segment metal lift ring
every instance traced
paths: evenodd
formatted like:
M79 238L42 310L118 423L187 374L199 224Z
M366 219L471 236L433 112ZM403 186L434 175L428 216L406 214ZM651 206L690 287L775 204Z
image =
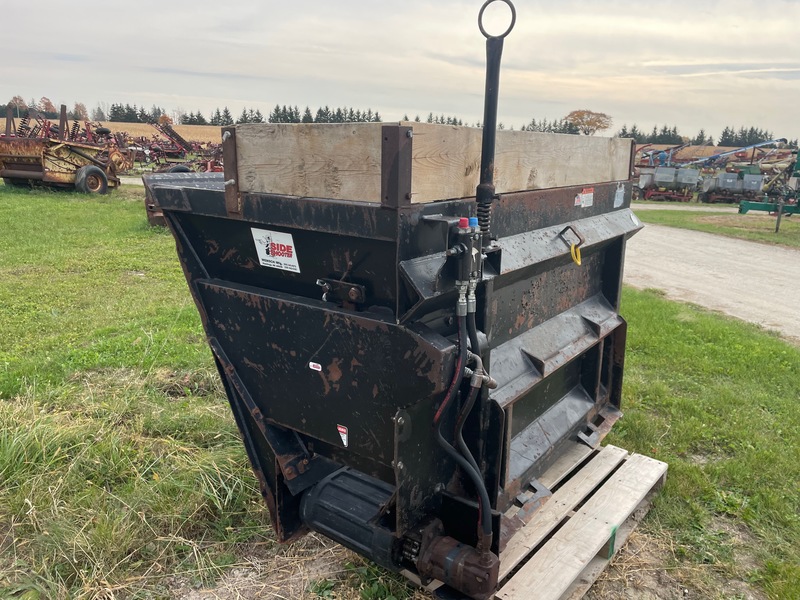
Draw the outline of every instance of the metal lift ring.
M505 38L511 31L515 25L516 17L516 13L515 8L511 0L486 0L479 12L478 22L481 33L487 38ZM502 34L498 36L492 36L486 31L483 25L483 15L486 8L495 1L501 1L508 5L511 11L511 22L506 31Z

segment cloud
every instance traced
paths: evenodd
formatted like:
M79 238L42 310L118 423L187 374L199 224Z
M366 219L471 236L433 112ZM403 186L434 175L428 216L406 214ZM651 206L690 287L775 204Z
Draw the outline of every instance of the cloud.
M60 18L38 20L35 46L25 28L7 27L0 39L0 50L7 59L0 66L0 98L46 96L67 103L125 102L207 112L226 104L236 114L246 105L267 113L274 104L350 106L377 109L389 120L431 112L456 115L471 123L482 118L485 41L477 27L477 12L483 0L409 0L400 4L362 0L299 0L293 3L274 0L241 0L222 7L215 1L171 2L140 0L134 3L81 2L81 11L65 11L56 0L36 0L6 6L4 17L9 22L25 22L31 14L58 14ZM800 138L800 125L791 120L800 88L800 39L795 28L800 19L800 1L708 0L655 4L629 0L561 0L517 0L517 23L505 42L500 93L500 120L518 126L534 118L558 118L575 108L585 107L613 115L616 125L635 123L648 130L653 124L676 124L683 133L692 135L701 127L716 134L726 125L753 125ZM66 48L64 31L85 32L70 36Z

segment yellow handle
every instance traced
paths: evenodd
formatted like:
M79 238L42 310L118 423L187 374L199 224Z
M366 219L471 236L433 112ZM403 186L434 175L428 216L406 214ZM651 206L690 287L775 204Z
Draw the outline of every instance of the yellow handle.
M581 266L581 256L580 247L575 244L571 244L570 248L570 252L573 260L577 265Z

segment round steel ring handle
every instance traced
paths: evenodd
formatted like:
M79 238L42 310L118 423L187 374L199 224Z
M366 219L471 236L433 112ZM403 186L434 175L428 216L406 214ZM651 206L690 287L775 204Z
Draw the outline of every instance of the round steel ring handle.
M478 22L481 33L487 38L505 38L511 31L515 25L516 17L516 13L515 8L511 0L486 0L479 12ZM486 31L483 25L483 16L486 8L495 1L501 1L508 5L511 11L511 22L506 31L498 36L492 36Z

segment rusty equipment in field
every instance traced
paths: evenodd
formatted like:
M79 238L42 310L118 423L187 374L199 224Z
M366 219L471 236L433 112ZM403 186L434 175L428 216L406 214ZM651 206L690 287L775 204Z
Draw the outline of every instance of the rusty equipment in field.
M118 166L125 164L126 159L112 139L103 139L110 131L94 128L87 122L82 129L79 121L75 121L70 128L67 118L66 106L62 105L58 126L37 115L26 115L16 127L10 105L7 112L5 134L0 136L0 176L7 185L23 186L36 182L55 187L73 188L81 192L103 194L120 183L116 175Z
M253 124L223 128L224 175L151 175L144 180L176 240L178 254L278 539L286 543L313 529L422 585L476 598L531 598L549 598L534 578L544 578L552 591L576 580L597 554L607 558L623 534L616 531L662 480L667 466L644 457L621 464L618 449L597 447L619 416L627 323L618 314L626 240L642 227L630 209L632 140L496 130L500 55L511 25L500 37L487 34L481 18L490 0L480 10L479 25L488 42L484 130L419 123ZM580 540L580 549L563 545L560 535ZM552 157L581 156L574 165ZM567 549L569 565L553 557Z

